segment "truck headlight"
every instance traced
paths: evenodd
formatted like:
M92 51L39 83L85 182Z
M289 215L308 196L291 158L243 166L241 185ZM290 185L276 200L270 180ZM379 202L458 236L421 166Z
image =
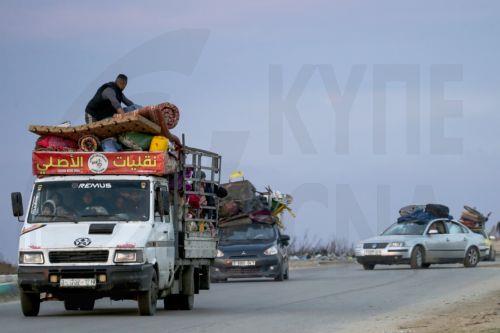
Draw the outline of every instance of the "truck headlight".
M217 252L216 257L219 258L223 257L224 255L224 254L221 250L217 249Z
M126 250L128 251L122 250L124 251L120 250L115 252L114 261L116 263L133 263L142 262L143 260L142 251L134 251Z
M20 252L19 261L20 264L44 264L44 257L42 252Z
M278 252L278 250L276 246L275 245L269 248L264 251L264 255L276 255Z
M389 247L404 247L405 245L405 243L403 242L391 242L390 244L389 242Z

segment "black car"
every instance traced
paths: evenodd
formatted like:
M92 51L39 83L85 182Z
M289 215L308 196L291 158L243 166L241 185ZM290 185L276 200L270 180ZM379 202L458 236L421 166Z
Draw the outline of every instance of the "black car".
M282 235L279 229L275 224L261 223L247 223L249 224L232 225L224 226L219 229L219 235L220 239L217 257L211 271L211 277L214 282L225 281L229 278L247 278L264 277L273 278L278 281L288 280L289 276L289 270L287 249L290 238L288 235Z

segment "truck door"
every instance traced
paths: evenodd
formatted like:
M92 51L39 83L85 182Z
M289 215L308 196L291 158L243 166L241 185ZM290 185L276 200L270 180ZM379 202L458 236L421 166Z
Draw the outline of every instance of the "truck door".
M155 248L155 252L158 265L159 275L159 287L162 289L166 287L169 279L170 271L173 270L173 262L168 258L172 256L173 246L173 241L170 240L171 234L170 230L171 225L169 217L169 213L168 192L164 186L158 185L155 187L154 222L154 234L155 236L153 242Z

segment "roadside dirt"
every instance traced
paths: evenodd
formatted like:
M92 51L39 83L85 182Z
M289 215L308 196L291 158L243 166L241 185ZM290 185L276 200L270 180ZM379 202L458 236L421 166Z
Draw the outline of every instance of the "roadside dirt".
M439 332L448 333L463 332L500 333L500 290L499 290L475 300L469 301L464 301L432 314L425 315L420 319L410 322L398 325L397 332L406 333L428 333Z

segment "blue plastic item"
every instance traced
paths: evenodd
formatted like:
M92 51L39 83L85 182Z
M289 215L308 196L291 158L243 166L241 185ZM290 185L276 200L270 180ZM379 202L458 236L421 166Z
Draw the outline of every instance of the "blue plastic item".
M106 152L118 152L123 150L123 148L116 138L112 137L108 138L107 138L101 141L101 146L103 151Z

